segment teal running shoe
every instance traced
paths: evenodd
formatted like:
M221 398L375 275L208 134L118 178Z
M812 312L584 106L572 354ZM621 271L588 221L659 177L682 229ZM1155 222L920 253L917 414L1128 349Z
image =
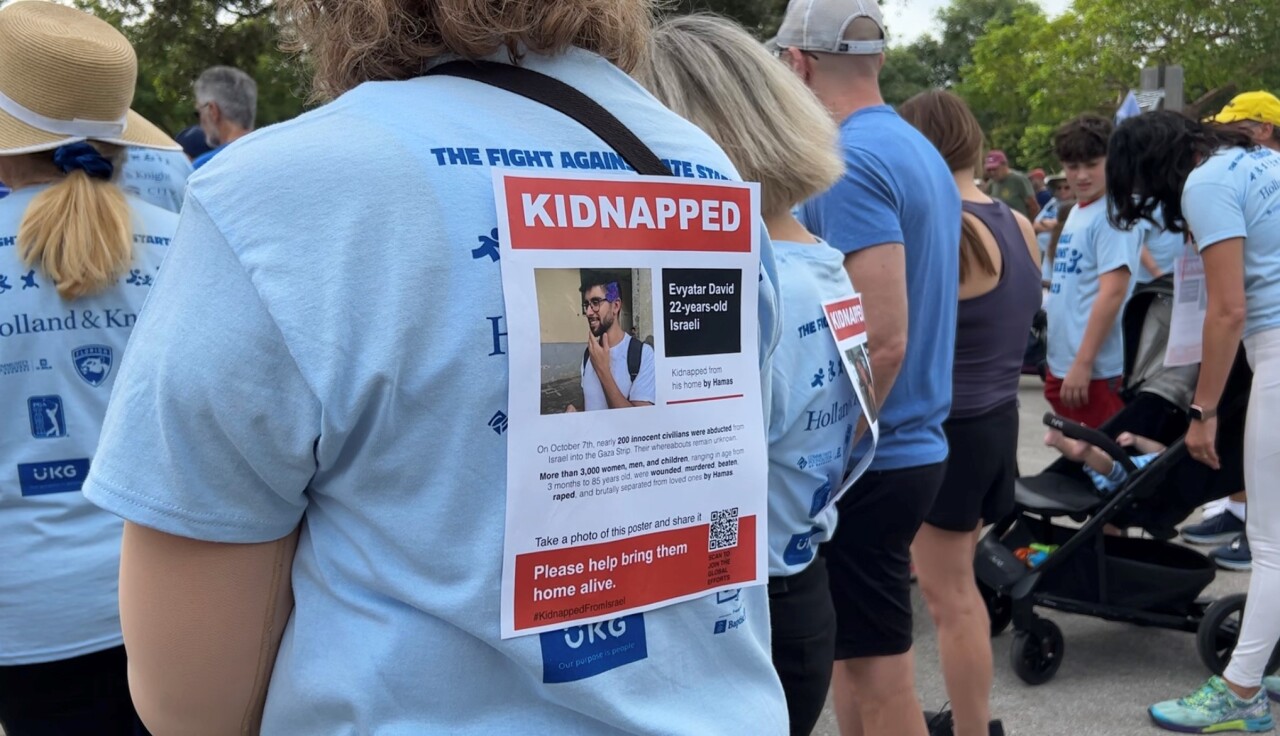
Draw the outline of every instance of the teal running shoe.
M1280 702L1280 676L1264 677L1263 684L1263 688L1267 691L1270 698L1275 701Z
M1205 734L1233 732L1247 732L1252 733L1273 731L1274 725L1266 688L1261 689L1252 699L1243 700L1234 694L1222 678L1214 676L1196 692L1179 700L1162 702L1150 707L1149 712L1154 723L1164 729L1182 733Z

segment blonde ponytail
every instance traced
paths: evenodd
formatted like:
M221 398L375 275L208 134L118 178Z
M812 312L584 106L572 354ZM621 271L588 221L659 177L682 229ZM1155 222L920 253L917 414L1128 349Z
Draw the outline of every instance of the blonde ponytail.
M84 171L74 169L34 198L26 210L18 234L18 253L25 265L37 268L56 283L59 294L65 299L75 299L107 289L126 273L133 259L133 239L131 211L124 194L112 181L92 178ZM119 158L119 147L95 144L105 155Z

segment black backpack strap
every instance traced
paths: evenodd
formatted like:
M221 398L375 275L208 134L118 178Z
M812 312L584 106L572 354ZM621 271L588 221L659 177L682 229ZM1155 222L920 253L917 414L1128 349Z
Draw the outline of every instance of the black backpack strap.
M628 352L627 362L630 376L633 386L640 371L642 362L644 343L634 337L631 337Z
M462 78L490 85L535 101L554 109L571 118L590 130L607 144L639 174L671 177L672 173L655 153L610 112L589 97L573 87L550 76L514 65L485 61L454 61L437 66L428 71L427 75L442 75Z

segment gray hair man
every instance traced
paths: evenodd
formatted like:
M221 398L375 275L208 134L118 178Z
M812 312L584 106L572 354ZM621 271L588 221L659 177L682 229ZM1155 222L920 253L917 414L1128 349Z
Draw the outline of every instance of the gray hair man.
M256 116L257 86L253 79L241 70L225 66L214 66L204 71L194 84L196 111L200 125L212 150L195 159L193 165L197 170L229 144L253 130Z
M950 411L958 281L960 196L948 167L931 143L884 104L877 79L884 62L884 24L876 0L791 0L775 43L783 60L804 80L839 125L846 173L830 190L803 204L800 219L811 231L845 254L844 266L866 309L867 343L879 407L880 439L868 471L839 502L840 522L832 539L822 546L838 621L833 688L841 736L925 736L925 726L914 690L910 582L910 548L944 481L948 445L941 426ZM862 455L870 449L865 437L853 454Z

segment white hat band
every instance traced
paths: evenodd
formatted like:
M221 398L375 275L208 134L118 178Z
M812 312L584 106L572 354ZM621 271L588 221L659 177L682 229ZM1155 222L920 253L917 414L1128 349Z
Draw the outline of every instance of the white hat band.
M50 118L29 109L0 92L0 110L27 125L45 132L81 138L110 139L119 138L126 128L127 114L114 121L100 121L75 119L70 121Z

